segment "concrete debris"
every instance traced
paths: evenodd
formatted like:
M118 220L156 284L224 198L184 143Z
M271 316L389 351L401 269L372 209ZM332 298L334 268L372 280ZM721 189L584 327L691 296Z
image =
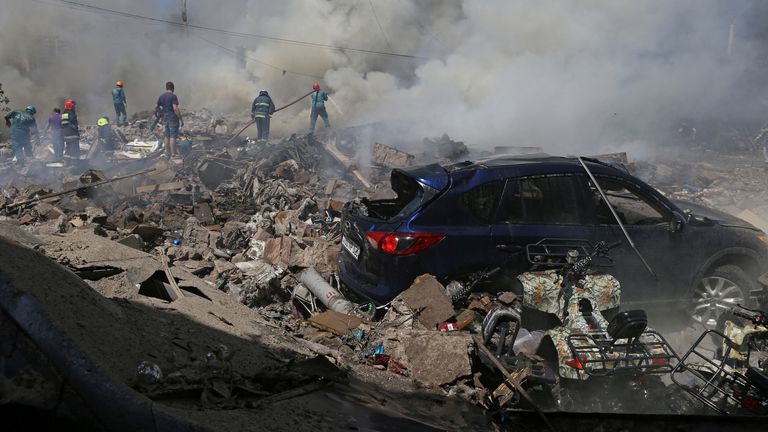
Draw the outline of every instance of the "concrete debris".
M432 275L426 274L416 278L410 288L398 295L398 296L410 310L416 313L415 320L428 329L435 329L441 323L454 316L454 311L451 299L446 294L445 288Z
M446 136L424 140L421 150L408 152L376 142L367 142L349 130L320 131L313 135L295 135L267 144L244 139L229 147L223 143L249 121L247 114L230 120L203 109L184 117L192 147L182 160L165 161L149 127L153 114L139 113L120 131L127 137L108 164L91 169L30 164L0 187L0 242L15 250L20 244L37 249L18 252L36 263L46 256L72 271L65 271L48 260L40 268L59 268L52 280L41 280L34 267L28 268L29 283L19 274L24 262L0 247L0 255L15 263L9 270L27 289L60 302L79 306L99 319L83 318L83 324L64 323L82 336L86 326L108 341L105 323L118 328L131 345L117 347L133 362L114 367L135 380L136 365L146 359L141 385L144 394L159 401L185 394L195 394L195 409L247 408L292 395L268 377L283 364L293 364L297 358L313 357L381 386L403 382L440 395L458 395L481 405L486 400L476 395L491 392L476 375L486 371L474 360L476 343L471 336L494 305L512 305L519 300L513 292L475 293L455 308L442 283L428 273L415 279L411 287L381 309L346 298L335 274L341 238L340 213L346 203L364 197L394 198L387 186L391 169L425 162L457 162L469 157L467 146ZM630 161L625 153L594 156L610 163L624 164L671 198L716 206L768 230L764 168L746 164L731 166L672 158L655 161ZM514 350L533 356L543 333L521 331ZM542 152L540 147L501 146L494 149L496 154L520 155ZM0 152L0 174L11 168ZM96 132L84 128L83 141L91 140ZM61 291L51 288L54 282L66 281ZM299 388L309 383L284 379ZM144 337L153 345L150 353L144 347ZM197 333L205 334L205 342L197 342ZM209 327L225 334L208 334Z
M391 330L384 333L383 350L400 361L406 368L410 376L423 384L431 386L439 386L451 383L462 377L472 376L472 364L470 358L474 345L470 335L456 332L451 333L420 330Z
M389 168L400 168L410 166L414 163L415 156L377 142L373 147L372 155L374 163Z

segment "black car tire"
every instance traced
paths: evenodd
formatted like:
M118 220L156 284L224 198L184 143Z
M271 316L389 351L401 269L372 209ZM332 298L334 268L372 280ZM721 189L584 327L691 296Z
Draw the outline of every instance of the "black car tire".
M751 307L750 293L756 288L755 284L744 270L735 265L723 265L706 274L697 284L691 296L689 312L693 319L711 327L716 327L721 315L729 312L731 308L739 304L747 307ZM710 306L713 301L716 306ZM706 306L708 300L710 305ZM702 306L697 309L697 305Z

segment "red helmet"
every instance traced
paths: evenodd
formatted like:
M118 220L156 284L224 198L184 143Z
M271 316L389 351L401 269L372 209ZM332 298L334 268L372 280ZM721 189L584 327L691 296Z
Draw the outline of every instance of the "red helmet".
M64 101L64 109L67 110L71 110L74 108L75 104L75 103L72 99L68 99Z
M123 87L123 85L124 85L122 81L116 81L116 86L119 87Z
M315 82L312 87L314 91L315 90L319 90L320 88L320 87L319 83Z

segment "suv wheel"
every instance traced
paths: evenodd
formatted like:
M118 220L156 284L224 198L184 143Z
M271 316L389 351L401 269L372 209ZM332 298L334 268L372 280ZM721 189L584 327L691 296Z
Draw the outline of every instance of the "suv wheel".
M749 277L740 267L733 265L726 265L717 268L712 272L702 278L692 294L690 313L694 320L713 328L717 325L719 317L724 313L729 312L731 308L739 304L747 306L750 302L747 295L754 289Z

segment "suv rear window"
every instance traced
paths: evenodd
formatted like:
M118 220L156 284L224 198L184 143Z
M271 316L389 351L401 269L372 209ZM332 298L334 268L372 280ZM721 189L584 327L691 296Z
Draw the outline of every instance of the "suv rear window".
M504 184L502 181L492 181L478 186L462 194L460 200L462 204L474 217L483 222L490 223L492 220L502 192Z
M508 179L501 204L497 213L497 221L504 223L547 224L586 224L585 211L582 200L584 187L583 176L569 175L558 175Z

